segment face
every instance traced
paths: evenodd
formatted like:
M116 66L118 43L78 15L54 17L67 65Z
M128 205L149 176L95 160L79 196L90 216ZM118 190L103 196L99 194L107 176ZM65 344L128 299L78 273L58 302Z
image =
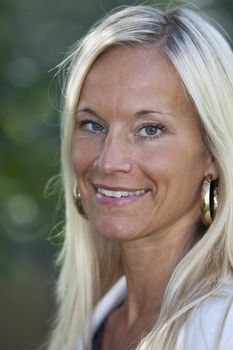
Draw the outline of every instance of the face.
M200 132L198 119L194 109L175 70L167 58L154 48L125 48L110 49L102 54L95 62L87 75L83 85L76 113L76 124L72 141L72 160L83 205L90 221L99 233L113 239L124 241L136 240L147 236L156 235L167 230L182 227L192 228L200 221L200 196L202 183L205 176L210 173L214 175L215 167L212 159L205 147Z

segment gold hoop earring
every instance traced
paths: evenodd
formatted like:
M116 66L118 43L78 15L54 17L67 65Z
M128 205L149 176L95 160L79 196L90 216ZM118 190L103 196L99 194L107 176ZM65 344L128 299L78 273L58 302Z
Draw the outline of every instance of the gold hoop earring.
M218 180L212 181L212 175L208 175L204 180L202 188L201 197L201 215L202 221L206 226L210 226L212 223L216 213L218 206Z
M74 186L73 193L73 197L75 205L79 213L82 217L86 219L88 218L85 212L82 204L81 197L80 193L77 187L78 186Z

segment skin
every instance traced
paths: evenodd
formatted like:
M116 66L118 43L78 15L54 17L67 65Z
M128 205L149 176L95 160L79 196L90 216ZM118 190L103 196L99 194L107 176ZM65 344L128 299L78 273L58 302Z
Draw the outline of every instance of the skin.
M83 205L90 221L98 233L121 243L122 257L128 288L127 298L123 304L108 317L101 349L121 350L128 348L130 344L137 345L137 337L151 328L158 316L166 286L173 270L184 254L190 249L200 224L200 194L204 177L211 173L217 179L217 169L214 161L205 146L201 136L198 117L186 93L178 75L169 60L155 48L129 48L125 47L110 50L102 54L93 65L84 82L77 110L76 125L72 142L72 160ZM122 203L118 200L108 203L102 202L98 197L96 191L97 186L131 190L144 189L148 191L129 203Z

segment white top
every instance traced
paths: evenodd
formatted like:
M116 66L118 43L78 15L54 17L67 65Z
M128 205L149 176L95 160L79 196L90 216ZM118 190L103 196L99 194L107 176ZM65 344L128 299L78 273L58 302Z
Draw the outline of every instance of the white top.
M233 279L231 276L227 279L226 279L224 284L214 295L202 302L196 307L193 310L181 329L177 341L176 350L233 350ZM118 306L125 298L127 291L126 281L125 277L121 277L116 283L97 304L94 310L92 322L93 328L93 334L114 308ZM83 348L79 341L75 350L82 350Z

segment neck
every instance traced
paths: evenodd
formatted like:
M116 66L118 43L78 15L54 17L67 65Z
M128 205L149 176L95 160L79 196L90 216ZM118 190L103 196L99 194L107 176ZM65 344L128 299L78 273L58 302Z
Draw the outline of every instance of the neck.
M133 241L122 243L122 259L127 282L127 298L125 304L125 314L128 326L147 313L151 313L151 315L158 315L160 310L166 288L170 278L175 268L184 255L188 252L193 243L194 229L189 227L188 232L186 226L182 230L180 226L179 229L171 228L168 230Z

